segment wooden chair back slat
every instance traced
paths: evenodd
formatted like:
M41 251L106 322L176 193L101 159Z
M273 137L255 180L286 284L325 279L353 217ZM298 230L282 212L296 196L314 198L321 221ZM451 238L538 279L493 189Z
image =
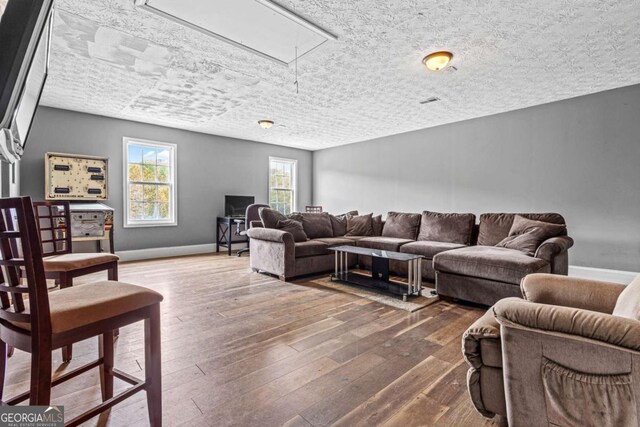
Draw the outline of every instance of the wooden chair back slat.
M30 197L0 199L0 325L15 329L15 325L5 322L18 322L29 325L33 337L37 337L40 333L51 334L51 323L48 296L39 234ZM28 294L28 310L25 306L24 294Z
M71 217L69 203L68 201L41 201L33 203L33 208L40 237L43 254L43 256L49 256L66 254L72 252L71 229Z
M19 286L20 280L19 267L15 265L7 265L7 263L3 263L2 270L5 282L9 288ZM12 238L0 238L0 257L4 260L11 260L17 255L15 251L18 245L11 242L17 238ZM10 210L4 212L0 217L0 232L17 233L12 228L14 229L13 212ZM13 307L16 312L22 312L25 308L22 293L11 292Z

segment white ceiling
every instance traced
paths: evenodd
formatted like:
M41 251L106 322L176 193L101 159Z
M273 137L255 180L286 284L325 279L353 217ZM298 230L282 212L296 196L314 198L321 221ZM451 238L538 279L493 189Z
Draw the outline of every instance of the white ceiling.
M281 0L280 4L339 37L337 41L328 40L298 62L299 93L294 89L295 66L286 67L135 7L132 0L57 0L58 13L55 24L50 74L42 100L43 105L203 132L316 150L550 102L619 87L640 83L640 8L637 0L534 0L525 2L509 0L456 0L452 1L412 0ZM444 49L453 51L455 71L427 72L420 61L427 52ZM262 118L277 122L271 130L261 129L256 122ZM442 100L422 106L419 102L435 95Z

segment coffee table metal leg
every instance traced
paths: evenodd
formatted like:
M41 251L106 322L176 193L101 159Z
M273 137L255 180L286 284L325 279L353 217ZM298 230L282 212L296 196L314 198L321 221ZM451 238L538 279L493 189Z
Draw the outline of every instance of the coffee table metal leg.
M418 277L416 289L416 294L419 295L421 294L422 278L422 258L418 258L417 262L418 266L417 270L418 272Z

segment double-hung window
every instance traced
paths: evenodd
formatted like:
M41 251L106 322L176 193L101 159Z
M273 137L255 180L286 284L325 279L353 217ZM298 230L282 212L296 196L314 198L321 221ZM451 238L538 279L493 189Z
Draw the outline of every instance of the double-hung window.
M125 227L164 226L177 225L176 192L176 152L177 148L175 144L142 140L123 137L124 147L124 205Z
M296 172L297 161L292 159L288 159L273 157L269 157L269 203L272 208L284 214L288 214L296 210Z

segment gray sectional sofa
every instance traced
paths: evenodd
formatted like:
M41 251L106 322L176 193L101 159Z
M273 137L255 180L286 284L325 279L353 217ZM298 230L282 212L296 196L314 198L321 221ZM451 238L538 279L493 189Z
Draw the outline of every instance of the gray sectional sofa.
M422 276L426 281L434 282L439 295L489 305L505 297L520 296L520 281L529 273L550 273L567 275L568 269L568 250L574 241L566 235L566 228L557 236L544 241L528 253L510 247L514 238L516 244L523 236L508 237L517 218L565 226L563 216L554 213L532 214L497 213L481 215L479 225L474 224L476 217L472 214L440 213L425 211L421 214L390 212L381 227L373 226L366 235L350 235L345 224L347 215L335 216L326 213L293 214L288 217L300 222L310 239L296 242L292 233L278 228L279 214L266 209L261 214L262 224L254 224L247 234L250 238L250 265L253 270L273 274L286 281L299 276L332 271L334 267L334 254L327 248L340 245L347 245L424 255ZM348 260L350 267L371 268L371 257L353 255ZM406 275L406 264L392 262L389 267L395 274ZM508 247L495 247L497 243Z

